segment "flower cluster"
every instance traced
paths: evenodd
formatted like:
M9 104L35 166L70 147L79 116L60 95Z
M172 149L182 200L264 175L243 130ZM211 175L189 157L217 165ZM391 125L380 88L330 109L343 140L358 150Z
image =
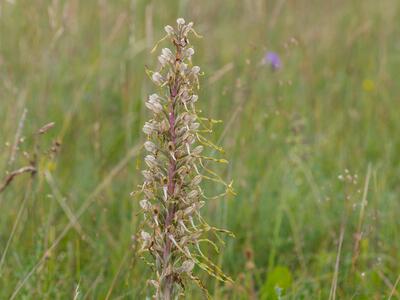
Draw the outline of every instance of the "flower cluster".
M149 253L152 260L147 262L154 268L155 278L149 281L156 289L154 297L158 299L173 299L183 292L187 280L191 279L204 289L200 281L192 272L196 265L218 279L225 281L231 280L202 253L200 243L205 242L214 243L202 236L212 230L216 235L218 231L227 232L208 225L200 215L200 209L204 206L206 197L199 184L204 180L223 182L217 175L206 167L206 160L224 161L202 155L205 146L214 146L200 134L211 129L204 124L208 119L199 117L194 106L198 98L200 67L193 65L192 57L195 52L189 42L188 35L194 32L192 22L188 23L179 17L176 28L165 26L166 36L174 45L174 50L163 48L158 59L160 66L158 71L149 73L152 80L159 88L159 93L150 95L145 105L152 113L152 119L145 123L142 131L148 136L143 148L148 152L144 159L148 169L143 170L144 182L140 189L145 198L139 202L144 215L144 227L138 236L141 253ZM230 185L226 185L225 195L230 189Z

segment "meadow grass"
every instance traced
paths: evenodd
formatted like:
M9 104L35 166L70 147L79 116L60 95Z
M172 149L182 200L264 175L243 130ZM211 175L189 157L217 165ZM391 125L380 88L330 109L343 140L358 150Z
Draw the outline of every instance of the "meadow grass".
M236 239L228 239L220 254L207 251L235 281L235 285L223 285L203 276L214 299L276 299L276 287L282 288L282 299L395 299L400 297L400 204L399 199L400 123L399 86L400 54L400 4L395 0L371 1L308 1L214 0L150 1L136 0L104 1L44 1L0 1L0 177L29 164L22 152L37 153L38 172L34 177L24 174L17 177L0 196L0 299L143 299L147 294L146 280L151 277L147 267L134 256L131 239L140 221L139 202L128 196L142 180L140 170L144 153L140 147L144 140L142 127L149 115L143 103L153 88L144 71L146 65L154 67L155 56L149 52L163 34L162 28L180 16L195 22L196 30L205 38L194 41L197 61L206 75L202 78L199 105L211 118L224 120L216 129L214 141L224 147L230 164L223 176L227 182L234 181L237 196L209 203L203 212L209 223L234 231ZM266 51L278 52L283 63L282 69L276 72L261 63ZM26 138L12 161L13 146L25 108L26 114L21 135ZM48 122L55 122L54 127L39 137L35 151L35 132ZM201 299L201 292L194 287L188 291L188 299ZM51 152L55 140L61 143L60 151ZM220 191L218 186L208 185L206 191Z

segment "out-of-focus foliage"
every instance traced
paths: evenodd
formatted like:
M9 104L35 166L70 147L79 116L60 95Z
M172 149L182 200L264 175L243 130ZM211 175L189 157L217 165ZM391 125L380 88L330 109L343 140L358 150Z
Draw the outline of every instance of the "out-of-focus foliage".
M204 250L235 280L235 284L219 284L207 276L203 277L214 299L259 299L264 291L282 287L281 299L327 299L335 294L336 299L379 299L400 294L398 279L400 267L399 169L400 153L400 86L398 82L400 66L400 3L396 0L366 1L205 0L201 1L97 0L4 0L0 5L0 181L13 171L30 163L24 152L39 153L37 174L32 178L27 174L18 175L0 196L0 299L33 299L141 299L146 297L148 269L133 256L132 239L140 219L139 206L129 195L142 180L140 172L143 153L139 146L145 141L141 129L148 116L144 103L152 89L144 67L154 68L155 55L149 54L156 41L162 37L164 24L171 24L180 16L193 21L203 39L195 40L196 60L204 72L198 103L206 115L225 122L215 126L216 136L213 142L224 147L230 163L222 178L227 182L233 180L237 197L209 202L202 212L209 223L234 231L236 239L228 239L218 255L212 248ZM41 136L38 151L34 147L36 131L48 122L55 122L54 127ZM278 53L281 65L274 70L264 59L268 52ZM187 292L191 299L200 299L202 293L194 287ZM15 159L11 159L16 137L22 138ZM210 194L222 192L218 186L210 184L204 190ZM27 112L20 136L17 129L25 108ZM62 144L55 154L51 149L57 143Z

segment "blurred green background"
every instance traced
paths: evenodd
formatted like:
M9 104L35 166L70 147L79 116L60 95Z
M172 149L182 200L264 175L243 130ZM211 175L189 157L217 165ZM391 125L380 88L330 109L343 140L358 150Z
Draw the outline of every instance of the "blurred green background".
M145 66L156 68L156 55L149 51L164 34L163 27L181 16L193 22L202 39L192 39L196 52L194 60L206 74L202 79L199 104L205 115L225 121L216 130L212 140L225 147L229 167L219 169L226 181L233 181L238 196L208 203L203 212L209 223L231 229L237 236L227 240L219 255L209 249L208 253L235 281L234 285L221 284L202 274L213 299L394 299L400 298L400 118L400 2L396 0L326 0L201 0L162 1L126 0L0 0L0 181L12 171L36 161L39 171L32 179L28 173L17 177L0 196L0 299L143 299L151 294L145 284L150 275L148 268L133 255L131 238L140 220L138 201L129 196L142 179L139 171L143 153L140 147L144 139L141 129L149 115L144 106L145 97L155 89L145 74ZM283 65L277 73L261 63L267 50L280 54ZM55 122L54 127L39 137L34 133L48 122ZM187 299L202 299L201 291L189 287ZM206 186L208 193L218 192L218 187Z

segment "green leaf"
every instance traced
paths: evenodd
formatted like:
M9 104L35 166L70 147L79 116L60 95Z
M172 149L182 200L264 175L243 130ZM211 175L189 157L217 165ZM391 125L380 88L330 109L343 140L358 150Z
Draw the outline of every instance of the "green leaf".
M276 266L267 276L266 281L263 286L261 290L261 300L273 300L278 299L285 294L290 287L292 283L292 275L290 271L287 267L281 266Z

